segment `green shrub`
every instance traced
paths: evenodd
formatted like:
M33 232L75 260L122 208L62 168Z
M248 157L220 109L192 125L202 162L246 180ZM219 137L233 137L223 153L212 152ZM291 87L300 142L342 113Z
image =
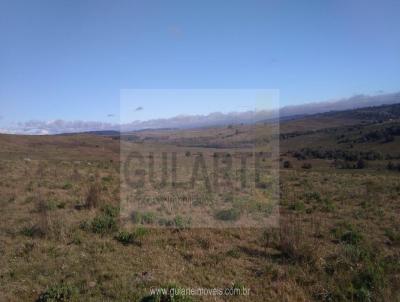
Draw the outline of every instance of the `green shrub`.
M107 215L104 214L99 216L95 217L91 223L91 228L92 232L102 234L109 233L113 232L117 230L117 223L114 217Z
M236 247L235 249L230 249L232 250L227 251L226 255L233 258L240 258L240 249L239 251Z
M77 297L79 292L76 287L70 285L62 284L58 284L49 288L39 296L36 302L66 302L71 300L72 299Z
M158 224L162 226L175 228L182 229L189 227L191 224L191 219L189 218L185 218L179 215L178 215L171 219L161 218L158 220Z
M112 176L104 176L103 178L102 176L102 181L105 182L111 182L112 180Z
M28 227L26 227L22 228L21 233L23 235L29 237L43 237L45 236L45 232L43 229L36 225Z
M322 210L328 212L333 212L335 210L335 206L333 202L330 200L326 198L323 201L323 205Z
M249 211L256 211L259 213L271 214L273 212L274 208L274 204L270 203L262 202L258 201L254 201L249 204Z
M288 168L292 168L292 166L291 162L286 160L286 161L283 162L283 168L290 169Z
M191 220L189 219L185 219L184 217L177 215L174 219L174 227L182 229L190 226L191 222Z
M363 239L362 235L353 225L349 224L342 224L332 230L336 238L341 242L347 244L356 245L360 243Z
M349 230L345 232L344 232L340 238L341 241L348 244L354 244L352 245L358 244L362 239L362 235L358 232L353 230Z
M124 231L120 231L115 237L116 240L126 245L129 244L133 244L137 243L135 234L131 232Z
M232 208L230 209L222 210L218 211L215 215L216 219L222 220L225 221L234 221L239 219L240 215L240 211L237 209Z
M386 229L385 232L385 234L390 240L393 244L400 244L400 233L395 231L391 229Z
M152 224L154 223L156 219L156 215L154 213L150 212L143 212L145 213L134 211L131 215L132 222L136 224Z
M66 206L66 202L59 202L61 203L57 204L57 208L62 209L64 209Z
M62 186L62 189L67 190L71 189L73 187L71 183L67 182Z
M42 199L41 198L36 206L37 212L42 213L44 213L48 211L54 210L57 208L57 204L56 201L52 200L50 200L46 201Z
M356 273L352 280L352 285L354 289L353 295L355 296L356 300L361 302L368 301L373 301L372 297L374 293L381 291L385 286L386 281L384 271L382 267L377 263L369 263Z
M321 202L322 200L322 198L319 192L307 192L304 194L304 198L308 201L310 202L314 201L317 202Z
M141 238L145 236L148 232L148 230L142 227L137 227L133 232L123 231L119 232L115 237L116 240L126 245L129 244L141 244Z
M294 203L290 206L291 211L292 210L301 212L305 210L305 204L303 202L299 201L298 201Z
M119 208L108 204L105 205L101 208L103 209L101 209L104 214L104 215L115 218L118 217L119 213Z

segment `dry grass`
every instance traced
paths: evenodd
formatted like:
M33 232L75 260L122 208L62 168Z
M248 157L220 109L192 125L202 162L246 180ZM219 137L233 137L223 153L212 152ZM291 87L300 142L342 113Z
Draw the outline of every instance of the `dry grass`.
M0 215L0 301L52 301L50 297L59 296L72 301L138 301L149 295L149 288L174 284L179 287L229 288L242 285L249 288L251 296L215 297L215 301L399 301L400 275L400 248L398 241L400 201L398 175L378 169L363 171L339 171L332 168L327 161L311 160L313 169L301 169L301 163L291 158L292 167L280 170L280 222L278 228L186 228L159 229L133 226L129 229L122 229L121 221L114 214L120 198L119 157L119 143L109 138L88 137L83 140L79 137L14 138L7 136L1 146L0 159ZM193 297L192 301L210 301L209 297ZM151 215L142 212L142 221L151 221ZM189 153L194 154L200 150L192 146ZM208 159L212 161L213 148Z

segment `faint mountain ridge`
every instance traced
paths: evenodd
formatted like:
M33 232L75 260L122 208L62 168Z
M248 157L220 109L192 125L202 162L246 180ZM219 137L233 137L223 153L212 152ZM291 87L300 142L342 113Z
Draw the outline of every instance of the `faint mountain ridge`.
M363 94L352 96L354 97L344 98L339 100L320 102L309 103L301 105L287 106L280 108L280 116L282 117L294 115L307 115L311 114L327 112L332 111L339 111L367 107L400 103L400 91L395 93L374 95L363 95Z
M185 129L218 126L233 124L249 124L264 121L281 119L279 120L285 120L293 118L302 117L309 115L333 111L340 111L375 106L395 104L400 102L400 92L395 93L375 95L358 95L348 98L332 101L311 103L300 105L285 106L277 110L259 110L240 112L234 112L226 113L216 112L205 115L182 115L167 119L157 119L146 121L136 121L121 125L121 132L134 131L143 128L151 129L166 128L176 128Z
M165 118L153 119L145 121L134 121L122 124L97 121L67 121L63 120L45 121L28 121L23 123L19 123L16 127L8 129L0 129L0 132L13 134L52 134L75 133L101 131L111 131L124 132L137 131L145 129L189 129L228 125L233 124L250 124L260 122L277 121L278 119L281 121L300 118L319 113L334 111L340 111L368 107L400 103L400 92L383 94L373 95L358 95L333 101L318 102L299 105L286 106L279 109L271 110L253 110L242 112L231 112L225 113L219 112L215 112L205 115L180 115L170 118Z

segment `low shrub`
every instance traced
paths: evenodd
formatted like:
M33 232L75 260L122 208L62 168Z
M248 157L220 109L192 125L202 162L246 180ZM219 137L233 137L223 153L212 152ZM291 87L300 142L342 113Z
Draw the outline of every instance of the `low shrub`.
M156 219L156 215L154 213L150 212L143 212L134 211L131 215L131 219L134 224L152 224L154 223Z
M43 230L40 226L36 225L28 227L26 227L22 228L21 233L23 235L29 237L37 237L41 238L45 236L46 234L45 230Z
M318 192L306 192L304 195L305 200L310 202L314 201L317 202L321 202L322 200L321 194Z
M73 186L71 183L67 182L62 186L63 191L64 190L70 190Z
M287 168L292 168L292 165L290 161L284 161L283 164L283 168L289 169Z
M143 238L148 232L148 230L142 227L137 227L134 231L130 232L126 231L120 231L115 237L116 240L126 245L131 244L136 244L141 245L141 238Z
M312 167L311 163L304 163L302 166L303 169L311 169Z
M66 205L66 202L61 202L57 204L57 208L60 209L65 209Z
M230 209L226 209L218 211L215 215L216 219L222 220L225 221L234 221L239 219L240 215L240 211L237 209L232 208Z
M335 237L341 242L347 244L356 245L360 243L363 239L362 235L353 225L345 223L333 229L332 231Z
M191 220L189 219L187 219L181 216L177 215L174 219L173 222L173 226L180 229L186 228L190 226L191 222Z
M298 201L294 203L290 206L291 211L292 210L301 212L305 210L305 208L306 208L304 203L300 201Z
M79 292L77 288L71 285L61 284L50 286L47 290L40 294L36 302L66 302L78 296Z
M111 177L113 176L104 176L104 178L103 176L101 180L104 182L111 182L113 178Z
M115 218L118 217L119 213L119 208L108 204L107 204L103 206L101 210L104 214L104 215Z
M124 244L125 245L129 244L133 244L137 243L135 234L131 232L124 231L120 231L115 237L116 240Z
M400 245L400 233L395 231L392 229L386 229L385 232L385 234L393 244Z
M107 215L103 214L94 218L90 225L91 229L92 232L100 234L111 233L117 230L117 222L114 217Z

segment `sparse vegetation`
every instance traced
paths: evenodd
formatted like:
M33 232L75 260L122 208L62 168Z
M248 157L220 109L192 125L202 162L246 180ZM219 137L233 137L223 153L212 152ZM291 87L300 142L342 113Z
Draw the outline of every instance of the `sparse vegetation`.
M225 221L234 221L240 218L240 211L237 209L232 208L232 209L221 210L216 213L215 215L217 219Z
M124 244L125 245L132 244L141 245L142 239L147 233L148 235L148 230L142 227L138 227L131 231L126 231L124 230L119 232L115 237L116 240Z
M65 302L70 301L73 299L77 299L78 295L79 292L77 288L73 286L65 284L58 284L50 287L44 292L40 295L36 301L37 302Z
M203 180L197 182L195 187L179 191L179 173L175 181L177 185L165 195L160 194L160 166L155 165L156 179L154 188L140 187L134 200L146 202L144 207L124 209L120 199L120 138L85 136L40 136L34 137L0 136L0 197L2 219L0 223L1 301L190 301L190 296L150 295L149 286L158 287L175 281L184 288L195 287L233 289L250 288L250 297L238 295L231 298L240 301L397 301L400 285L398 278L400 274L399 256L400 244L398 210L400 201L399 170L399 140L397 134L381 135L398 123L399 111L383 108L385 119L371 109L362 111L364 123L357 119L354 125L342 125L342 120L308 128L309 119L288 121L281 125L281 168L279 178L279 204L275 206L270 190L274 181L266 177L258 179L258 184L247 191L240 188L242 180L254 180L256 172L248 168L244 177L240 168L237 174L225 168L235 160L240 164L236 151L249 145L249 125L196 130L196 138L189 132L144 131L127 140L143 152L152 151L155 164L162 159L155 150L165 146L181 154L176 169L178 173L201 153L206 166L217 160L221 171L220 192L210 195ZM274 227L233 227L247 219L267 217L279 208L279 224ZM192 210L207 222L215 222L227 228L198 228L189 214ZM171 200L186 201L174 209ZM207 297L196 297L192 301L207 301ZM192 175L188 172L180 178L189 179ZM237 181L235 186L230 186L229 180ZM30 160L21 161L28 153ZM256 143L266 142L262 136ZM362 114L357 110L351 116ZM267 164L261 160L259 166Z

